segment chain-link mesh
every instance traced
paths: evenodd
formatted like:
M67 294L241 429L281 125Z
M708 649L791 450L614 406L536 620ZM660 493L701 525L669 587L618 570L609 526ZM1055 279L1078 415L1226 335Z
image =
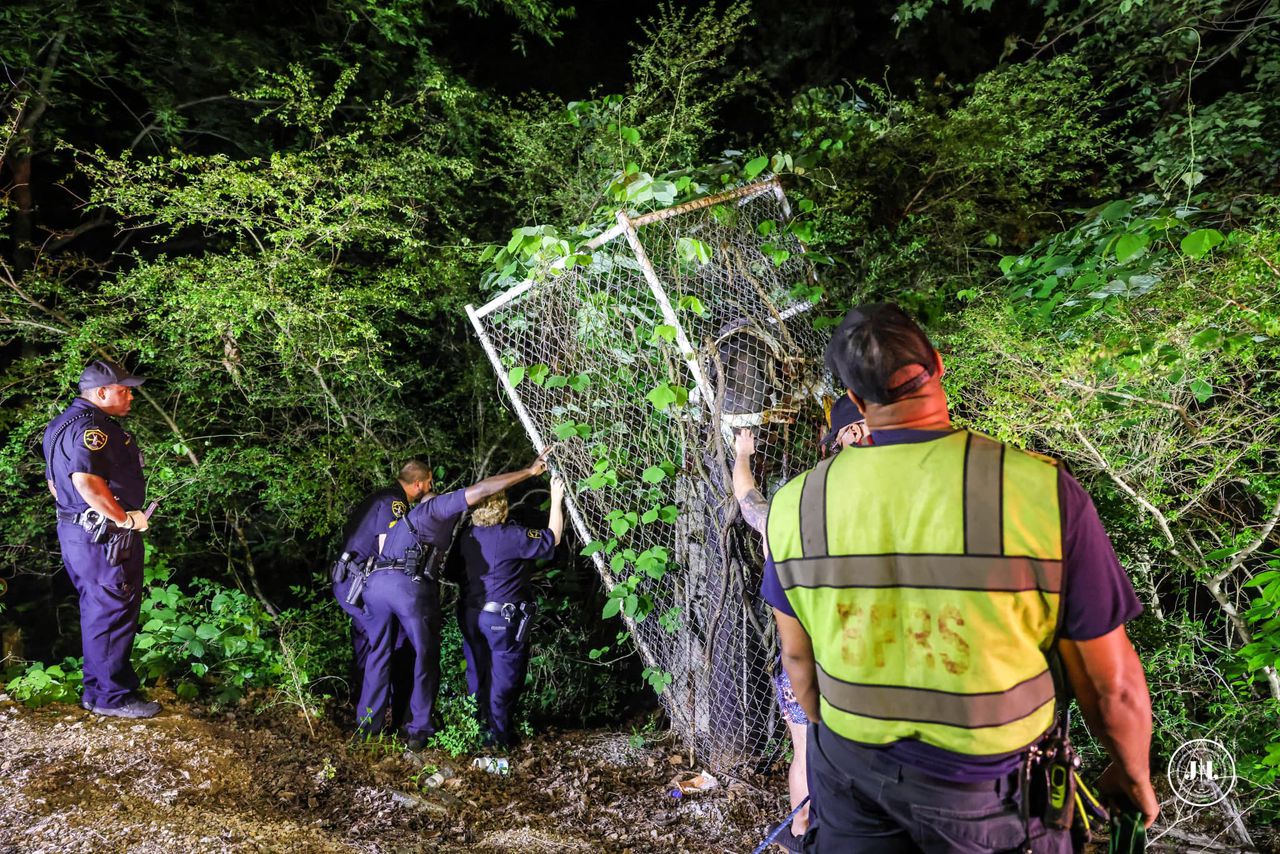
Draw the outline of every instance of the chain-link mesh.
M813 276L800 244L787 230L787 204L776 181L768 181L634 219L619 216L619 226L596 241L591 263L513 290L480 309L467 311L535 447L556 444L551 459L569 486L571 516L611 594L607 612L617 609L628 626L655 683L669 680L661 695L674 727L707 763L722 770L753 763L779 744L783 727L772 693L778 646L771 616L757 595L763 558L760 537L743 524L732 494L733 430L746 427L756 432L754 476L765 495L814 463L831 386L820 362L823 342L795 295Z

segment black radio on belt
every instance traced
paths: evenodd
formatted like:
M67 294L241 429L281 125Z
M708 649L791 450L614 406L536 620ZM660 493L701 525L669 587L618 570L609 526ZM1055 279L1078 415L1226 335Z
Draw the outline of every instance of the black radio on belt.
M344 551L337 561L333 565L331 569L331 579L333 583L338 584L345 582L348 577L352 574L352 564L358 556L353 551Z

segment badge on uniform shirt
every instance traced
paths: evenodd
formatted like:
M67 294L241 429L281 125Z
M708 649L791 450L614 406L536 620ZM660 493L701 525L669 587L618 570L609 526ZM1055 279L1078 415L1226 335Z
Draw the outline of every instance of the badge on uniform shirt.
M100 450L106 446L108 442L108 437L106 433L100 429L92 428L83 433L83 440L84 444L89 450L94 451Z
M403 516L407 510L407 505L403 502L397 500L392 502L391 508L394 517L399 518Z
M531 539L541 539L541 530L529 529L527 532L527 536Z

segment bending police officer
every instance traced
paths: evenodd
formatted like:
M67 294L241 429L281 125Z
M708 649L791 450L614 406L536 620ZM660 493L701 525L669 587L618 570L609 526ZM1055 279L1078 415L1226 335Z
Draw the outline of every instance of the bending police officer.
M431 716L439 684L439 655L441 622L438 573L449 548L453 531L460 516L470 507L488 497L546 471L546 463L541 456L525 468L485 479L475 484L440 495L432 493L433 481L429 475L424 499L392 527L362 591L369 648L357 714L358 731L367 736L382 731L388 699L389 668L397 627L402 628L414 650L413 680L406 734L410 748L419 749L434 733Z
M133 718L153 717L161 707L137 695L139 681L130 661L141 600L143 577L143 547L139 534L148 529L148 515L141 510L145 500L142 454L133 437L115 420L129 414L133 389L145 381L108 361L95 361L84 370L79 381L80 396L47 425L42 442L47 484L57 506L57 530L63 561L79 597L84 664L82 706L99 715Z
M850 311L827 347L827 366L843 379L867 419L873 444L843 452L789 482L772 498L767 527L771 555L761 592L775 609L785 664L799 701L812 721L807 755L814 822L804 850L852 852L1071 850L1070 834L1020 810L1035 802L1020 780L1024 760L1056 730L1058 698L1050 660L1055 647L1087 722L1113 759L1098 786L1139 806L1149 826L1159 811L1148 771L1151 713L1145 676L1123 626L1142 610L1086 492L1055 462L950 426L941 358L918 326L896 306L876 303Z
M458 609L470 693L476 698L477 710L485 726L487 740L507 748L516 740L512 714L524 684L530 645L528 634L536 608L531 587L533 560L552 558L563 536L564 521L563 510L564 484L557 476L551 482L551 504L547 528L532 529L507 521L508 507L505 493L497 493L478 505L472 513L472 525L461 537L460 548L465 564L465 582Z
M342 550L331 571L334 594L340 606L351 618L354 674L352 696L358 699L369 646L368 635L363 625L364 609L347 601L351 586L358 573L362 573L368 561L378 559L383 541L393 525L408 512L409 507L419 501L430 489L430 467L418 460L410 460L401 467L396 483L371 493L352 512L344 529ZM392 660L391 699L393 720L399 718L407 705L411 667L399 667L408 643L401 634Z

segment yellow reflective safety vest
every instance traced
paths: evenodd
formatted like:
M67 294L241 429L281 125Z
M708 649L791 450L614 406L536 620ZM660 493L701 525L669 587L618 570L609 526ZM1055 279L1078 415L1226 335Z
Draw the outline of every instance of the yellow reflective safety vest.
M772 498L767 526L769 546L782 588L813 643L823 723L839 735L866 744L886 744L910 738L963 755L989 756L1016 752L1037 741L1055 722L1055 688L1047 657L1057 632L1063 575L1062 531L1055 462L971 432L959 431L925 442L849 448L789 482Z

